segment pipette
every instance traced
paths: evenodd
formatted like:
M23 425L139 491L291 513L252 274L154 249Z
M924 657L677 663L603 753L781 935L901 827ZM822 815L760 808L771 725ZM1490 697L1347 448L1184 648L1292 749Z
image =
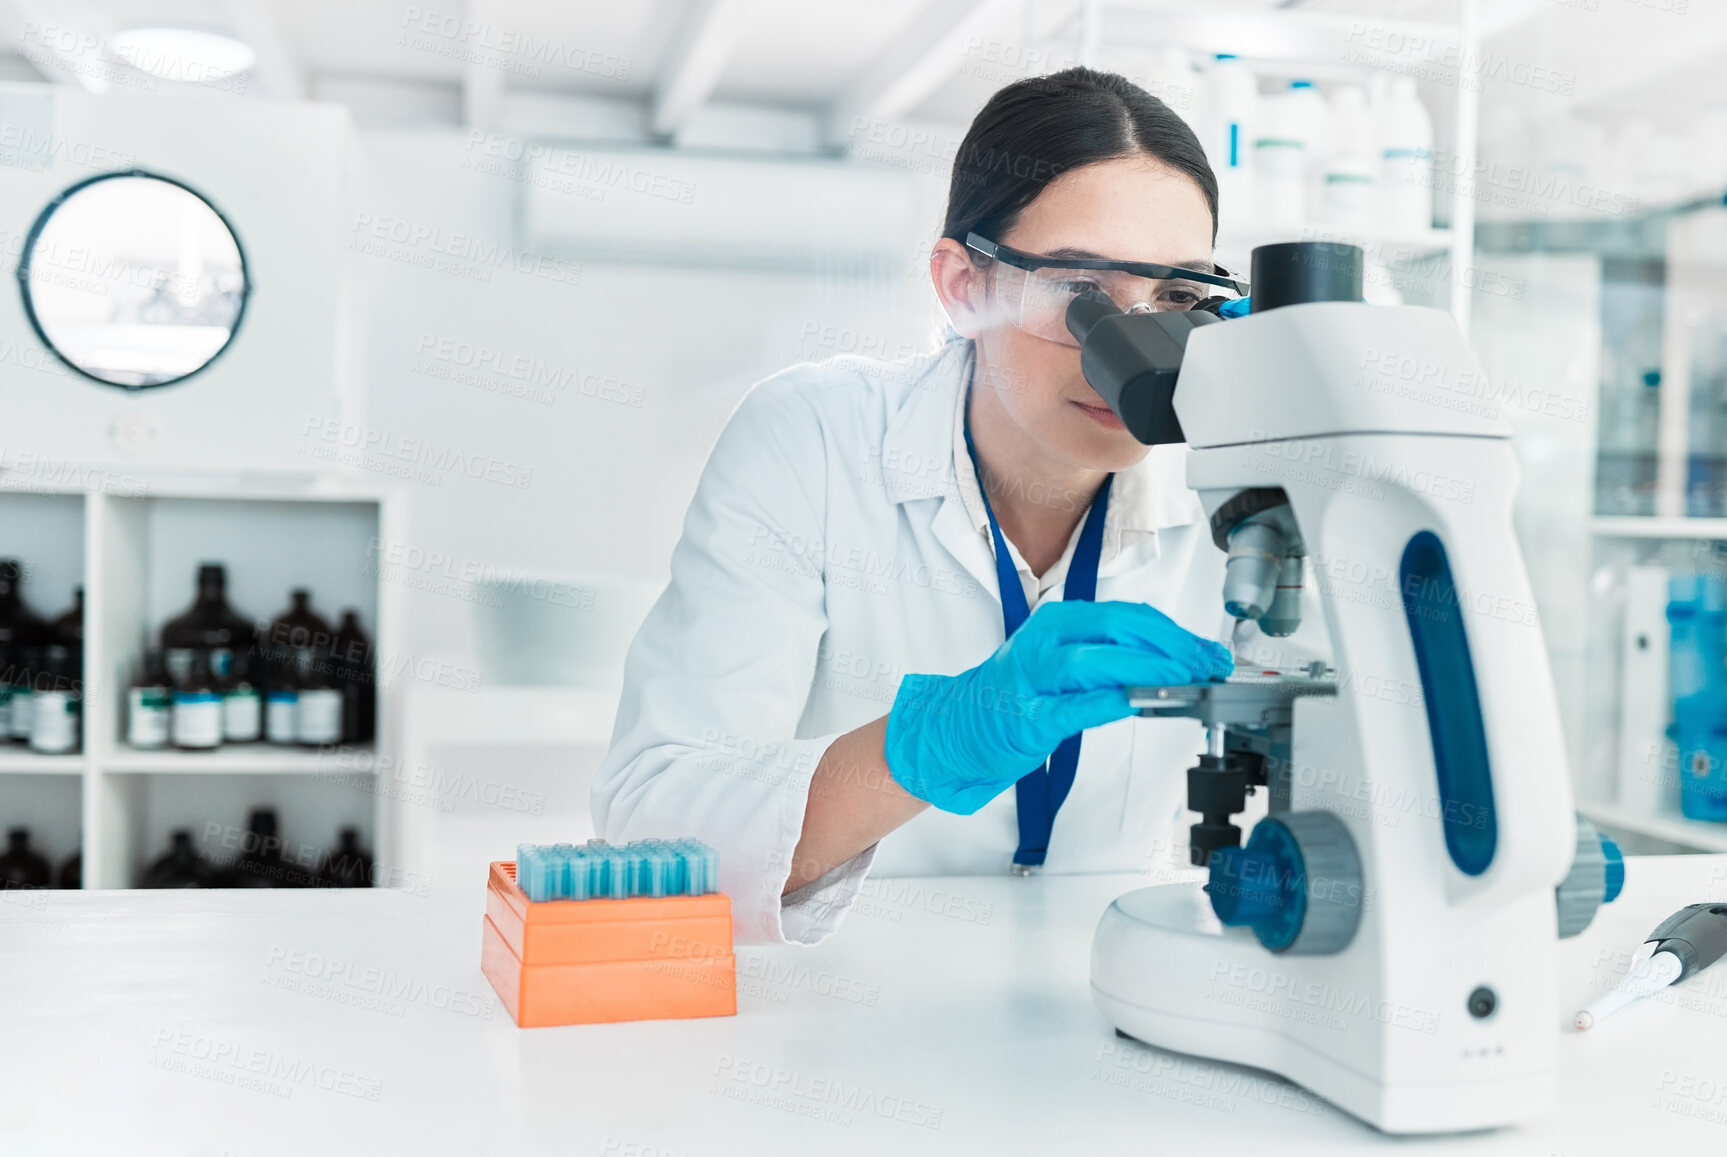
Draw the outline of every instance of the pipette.
M1709 966L1727 952L1727 903L1705 903L1689 905L1662 922L1633 956L1626 978L1577 1014L1574 1023L1577 1031L1585 1031L1631 1002L1674 984Z

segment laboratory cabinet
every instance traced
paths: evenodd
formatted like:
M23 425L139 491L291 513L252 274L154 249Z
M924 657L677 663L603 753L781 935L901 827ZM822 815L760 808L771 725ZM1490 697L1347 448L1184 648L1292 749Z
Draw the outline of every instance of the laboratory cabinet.
M42 474L0 474L0 556L23 562L23 598L37 615L58 614L77 586L84 590L80 746L69 754L44 754L18 742L0 745L0 827L29 826L34 846L58 867L75 852L81 853L83 888L137 887L145 867L169 849L174 830L188 829L200 854L217 865L233 860L246 842L248 815L258 807L275 811L286 857L314 862L338 845L342 828L353 828L375 857L374 883L403 886L394 848L399 822L391 792L380 786L375 768L389 765L395 740L398 688L414 667L399 662L398 595L377 564L377 543L399 537L400 495L345 478L256 475L177 475L107 470L71 472L64 480L46 481ZM143 750L127 741L127 692L148 648L157 647L163 625L193 604L198 567L209 561L226 566L228 603L246 620L266 624L290 606L292 590L305 589L330 622L351 608L371 638L373 739L316 746L233 742L208 751L163 746Z
M1636 216L1594 220L1502 222L1483 227L1478 243L1488 261L1551 274L1528 277L1528 298L1543 303L1538 323L1504 317L1496 341L1507 348L1529 346L1531 332L1565 334L1569 340L1546 347L1546 370L1527 364L1520 380L1543 397L1542 413L1534 419L1515 413L1527 488L1539 493L1544 517L1519 521L1566 713L1578 806L1639 851L1727 851L1727 822L1705 817L1723 809L1698 805L1697 780L1708 780L1713 794L1724 777L1720 740L1727 722L1719 689L1727 680L1716 657L1722 652L1720 600L1727 594L1727 453L1721 434L1727 403L1727 215L1716 194L1683 203L1655 206ZM1706 700L1714 696L1716 723L1682 719L1677 700ZM1688 696L1674 675L1696 684Z

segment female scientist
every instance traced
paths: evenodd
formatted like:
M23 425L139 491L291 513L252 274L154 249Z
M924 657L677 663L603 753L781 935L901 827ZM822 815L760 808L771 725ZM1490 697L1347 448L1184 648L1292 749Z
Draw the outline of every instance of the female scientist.
M591 790L597 828L610 841L694 835L716 848L739 940L814 943L835 929L871 870L891 875L1142 870L1180 855L1185 771L1202 745L1196 722L1135 718L1123 689L1219 678L1233 669L1230 651L1204 637L1219 624L1223 555L1212 546L1197 497L1184 485L1184 446L1141 446L1085 381L1063 314L1074 294L1100 288L1125 310L1183 310L1235 283L1212 264L1218 189L1197 138L1175 113L1123 77L1079 68L1008 85L976 116L956 156L943 235L930 256L931 280L955 334L931 355L895 364L853 359L793 367L751 389L729 421L706 464L672 559L670 582L630 649L614 737Z

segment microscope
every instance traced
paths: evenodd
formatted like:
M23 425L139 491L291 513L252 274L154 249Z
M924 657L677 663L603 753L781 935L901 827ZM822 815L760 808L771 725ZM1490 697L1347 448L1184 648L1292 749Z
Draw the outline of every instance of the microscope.
M1328 656L1299 666L1242 663L1226 682L1130 690L1141 715L1200 719L1207 748L1187 774L1191 859L1209 881L1149 887L1118 897L1099 923L1090 958L1094 998L1119 1035L1175 1051L1273 1071L1390 1134L1497 1127L1543 1114L1556 1100L1559 1005L1556 942L1581 931L1624 881L1620 851L1574 810L1555 689L1511 515L1519 473L1507 423L1482 396L1483 370L1450 315L1438 309L1364 304L1359 247L1299 241L1254 250L1249 311L1226 321L1217 299L1189 313L1123 313L1097 292L1075 299L1067 315L1087 379L1141 442L1188 444L1187 484L1200 495L1215 546L1227 554L1221 608L1268 640L1291 639L1316 605ZM1232 819L1262 790L1267 811L1246 837Z

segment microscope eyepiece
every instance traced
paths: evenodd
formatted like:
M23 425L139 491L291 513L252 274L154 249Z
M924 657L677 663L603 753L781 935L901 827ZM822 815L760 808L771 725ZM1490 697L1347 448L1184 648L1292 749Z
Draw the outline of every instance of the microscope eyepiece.
M1103 292L1091 291L1076 297L1069 305L1064 320L1081 347L1081 369L1087 381L1139 442L1150 446L1186 441L1172 402L1188 335L1197 326L1216 323L1220 318L1210 313L1180 312L1124 313Z
M1106 294L1098 290L1091 290L1077 296L1069 305L1065 319L1068 330L1079 343L1082 348L1099 321L1105 317L1123 313Z
M1360 246L1334 242L1300 241L1261 245L1252 250L1251 261L1252 308L1255 314L1287 305L1332 301L1362 301L1364 255Z

